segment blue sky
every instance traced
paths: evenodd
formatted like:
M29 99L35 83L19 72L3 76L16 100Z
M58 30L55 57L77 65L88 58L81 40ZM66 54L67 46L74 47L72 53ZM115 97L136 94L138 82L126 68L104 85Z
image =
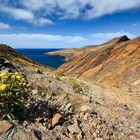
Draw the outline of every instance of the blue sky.
M60 48L77 47L94 44L93 45L102 43L112 38L120 36L126 34L129 38L134 38L140 35L140 0L77 0L0 0L0 43L4 43L9 45L15 48Z

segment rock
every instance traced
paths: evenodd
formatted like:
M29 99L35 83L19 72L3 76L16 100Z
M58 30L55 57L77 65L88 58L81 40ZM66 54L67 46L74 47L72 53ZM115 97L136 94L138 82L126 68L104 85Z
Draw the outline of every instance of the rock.
M30 124L26 121L24 121L22 125L25 127L26 127Z
M35 121L36 119L36 123L43 123L43 121L44 123L43 118L36 118Z
M10 61L9 60L5 60L5 64L6 63L10 64Z
M13 125L13 124L8 121L4 120L0 121L0 135L1 135L5 133L14 126Z
M72 107L72 104L70 103L68 103L65 108L67 111Z
M59 125L58 125L53 129L56 131L61 131L62 132L63 127Z
M90 113L86 112L83 118L84 120L88 120L88 118L90 115Z
M95 140L103 140L103 138L95 138Z
M136 137L132 135L128 137L130 138L128 139L133 140L140 140L136 138Z
M0 59L0 65L3 65L5 61L4 59Z
M79 134L78 134L76 138L78 139L76 140L82 140L82 138L83 138L81 133Z
M38 74L43 74L38 68L37 71Z
M57 115L56 113L52 119L52 127L53 127L59 123L62 118L62 115L59 113L57 113Z
M97 133L95 131L93 134L94 138L98 137L97 136Z
M90 106L87 105L83 105L82 107L81 105L80 112L89 113L93 113L94 112L94 108Z
M33 95L37 95L38 94L38 90L36 89L35 89L31 91Z
M9 73L10 69L3 66L1 69L1 72L4 73Z
M68 125L68 129L70 133L75 134L81 134L82 132L77 123L74 124L69 126Z
M17 132L16 132L13 137L13 140L39 140L39 138L35 135L35 131L33 131L29 133L26 132L22 130L21 130Z
M4 64L2 65L5 66L7 68L14 68L14 65L7 60L6 60Z

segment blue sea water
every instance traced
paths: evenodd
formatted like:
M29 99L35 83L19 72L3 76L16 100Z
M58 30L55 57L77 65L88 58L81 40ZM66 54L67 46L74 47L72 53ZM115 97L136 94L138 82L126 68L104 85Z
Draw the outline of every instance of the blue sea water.
M16 49L17 51L21 53L35 61L41 64L55 68L57 68L64 63L64 59L63 57L55 56L51 56L44 53L60 50L63 50L61 49Z

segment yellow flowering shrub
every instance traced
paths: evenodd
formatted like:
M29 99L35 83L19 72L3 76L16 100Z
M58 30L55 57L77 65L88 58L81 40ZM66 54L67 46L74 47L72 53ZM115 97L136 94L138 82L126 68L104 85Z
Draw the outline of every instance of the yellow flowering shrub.
M13 73L1 73L0 71L0 117L2 117L7 115L12 114L13 117L14 113L18 113L16 111L20 108L21 108L24 97L27 92L27 84L26 80L21 74L17 72Z

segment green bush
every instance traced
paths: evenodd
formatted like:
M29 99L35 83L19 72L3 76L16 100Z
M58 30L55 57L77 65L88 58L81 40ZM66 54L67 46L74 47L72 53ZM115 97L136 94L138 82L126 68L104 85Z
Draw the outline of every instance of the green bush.
M81 86L76 80L77 79L75 79L71 77L68 79L69 84L72 86L73 90L77 93L83 93L83 90Z
M20 73L16 72L17 73L0 73L0 117L8 117L8 119L14 119L19 116L19 112L23 109L23 103L25 94L26 96L27 90L27 84L26 80Z

